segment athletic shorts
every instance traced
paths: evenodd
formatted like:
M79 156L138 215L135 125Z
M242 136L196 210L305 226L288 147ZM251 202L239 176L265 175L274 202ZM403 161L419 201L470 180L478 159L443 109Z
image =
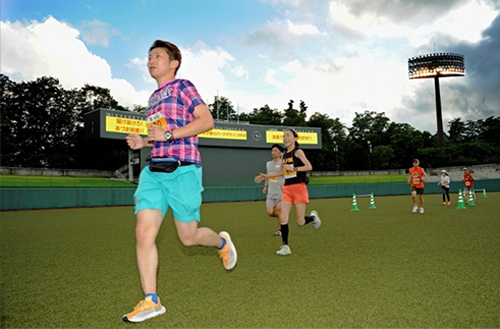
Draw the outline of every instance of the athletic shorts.
M288 185L284 185L282 189L282 201L286 201L295 204L309 204L309 197L307 188L306 184L302 182L302 183Z
M281 203L281 198L267 198L266 201L266 207L269 208L273 208L277 206L280 201Z
M411 189L412 193L414 191L416 191L416 194L419 195L423 195L424 193L424 188L418 188L414 186L412 186Z
M468 187L465 187L464 185L464 191L465 193L474 192L474 188L472 186Z
M164 218L170 206L172 209L174 218L178 221L188 223L196 220L200 222L200 208L202 201L202 193L203 189L202 182L202 168L195 165L189 165L185 166L179 166L173 173L151 172L148 165L143 169L139 177L139 184L134 195L135 203L135 214L144 209L155 209L160 210Z

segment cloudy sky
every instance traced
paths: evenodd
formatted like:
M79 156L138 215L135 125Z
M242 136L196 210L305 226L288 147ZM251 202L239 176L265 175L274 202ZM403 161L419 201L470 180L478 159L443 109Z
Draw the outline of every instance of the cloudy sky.
M338 119L349 127L355 114L368 110L386 114L392 121L409 123L418 129L436 133L434 83L432 79L408 80L408 58L435 52L459 53L465 55L466 77L440 78L444 128L446 132L449 120L459 117L463 120L476 120L500 113L500 0L196 0L184 1L162 0L0 0L1 34L1 72L16 81L30 81L42 76L57 77L65 89L82 87L85 83L108 88L122 106L146 105L149 95L157 87L145 68L149 46L157 39L168 40L178 45L183 53L183 61L177 77L190 79L198 88L203 98L211 103L217 94L229 98L240 112L249 112L266 104L280 110L286 109L288 100L305 101L310 116L317 111Z

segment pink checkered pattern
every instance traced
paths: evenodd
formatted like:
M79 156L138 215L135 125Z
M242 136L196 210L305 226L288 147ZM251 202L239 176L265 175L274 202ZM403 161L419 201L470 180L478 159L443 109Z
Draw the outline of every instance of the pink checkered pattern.
M175 79L167 82L156 90L150 97L147 113L148 117L160 111L166 119L168 130L173 130L186 125L195 119L193 113L196 106L200 104L204 103L195 87L189 80L179 79ZM180 161L190 162L201 165L201 160L200 153L198 149L198 136L187 137L189 138L175 139L172 143L164 142L154 142L150 157L164 157L173 158Z

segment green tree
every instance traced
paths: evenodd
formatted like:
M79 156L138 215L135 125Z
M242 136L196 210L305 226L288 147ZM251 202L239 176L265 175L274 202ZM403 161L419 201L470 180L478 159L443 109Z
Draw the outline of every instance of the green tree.
M363 113L356 113L352 123L352 127L349 130L349 134L354 137L357 136L361 140L370 141L374 147L375 146L389 142L389 140L385 137L389 124L390 119L386 117L384 112L380 113L373 111L366 111Z
M102 169L111 169L118 168L99 168L98 162L111 164L120 161L120 166L127 162L126 152L121 158L103 142L97 144L86 152L85 142L83 138L83 129L84 125L83 114L102 107L114 106L118 109L125 110L110 95L108 89L91 86L87 85L79 90L64 90L57 79L49 77L42 77L33 81L17 83L13 82L7 77L2 74L1 78L2 86L1 93L2 119L1 123L2 133L2 165L36 167ZM99 161L95 159L95 154L100 154ZM125 143L122 148L126 150Z
M300 101L300 110L298 110L294 109L294 101L290 100L288 104L288 108L284 110L284 112L283 125L288 126L307 126L306 121L307 111L307 107L303 101Z
M433 135L427 131L423 131L422 134L422 136L424 147L438 147L437 134ZM444 138L445 144L449 141L448 137L444 133Z
M133 112L141 113L142 114L146 114L147 112L147 107L139 105L134 105L132 109Z
M9 107L10 110L18 112L18 120L14 122L14 132L13 136L16 143L20 146L16 156L16 164L26 167L51 167L55 165L52 157L58 150L63 153L71 139L69 140L67 124L67 116L65 112L60 110L60 106L63 102L64 97L64 93L57 79L46 77L41 77L35 81L25 82L18 84L17 97L13 107Z
M231 101L227 98L223 96L215 96L213 103L208 105L214 119L223 120L235 121L239 118L233 106Z
M500 163L500 117L491 116L485 119L463 121L457 118L449 122L449 135L443 148L437 148L437 137L426 131L421 132L408 124L391 122L384 114L371 111L356 114L351 126L348 130L342 122L316 111L306 123L307 107L304 101L300 101L299 110L294 109L294 101L290 100L284 112L265 106L253 109L249 114L241 113L240 120L256 124L320 127L322 134L322 150L312 150L307 154L316 170L339 170L406 168L411 165L411 159L418 157L424 167L463 165L472 165L480 163ZM16 83L7 76L0 73L1 141L1 163L5 166L99 169L116 169L127 162L127 147L123 141L111 140L85 141L83 136L84 114L102 108L126 111L111 95L109 89L96 86L86 85L81 89L64 90L58 80L50 77L42 77L33 81ZM208 105L214 117L223 120L237 120L238 116L231 102L226 97L216 97L213 103ZM135 105L131 111L145 113L147 108Z
M110 93L110 89L91 85L85 84L81 90L84 94L87 102L89 106L85 113L102 108L124 111L127 111L127 109L119 105L117 101L112 97Z
M240 116L240 120L248 121L252 124L261 124L278 125L282 125L283 115L276 109L271 109L269 105L267 104L262 107L258 108L254 108L252 112L246 116Z
M313 163L314 170L325 171L339 170L342 159L342 142L345 138L345 127L338 118L334 119L329 117L327 114L322 114L316 111L310 118L307 123L307 126L321 128L322 144L322 149L308 152L311 163Z
M418 158L418 150L423 147L423 142L422 133L407 123L398 123L392 122L389 126L387 132L390 136L391 144L395 154L393 163L391 167L396 168L403 168L410 167L413 158ZM428 166L423 159L420 159L423 166Z
M16 84L3 74L0 74L0 86L1 90L0 105L1 110L0 123L1 149L0 147L1 155L0 154L2 166L11 166L15 165L15 154L18 148L16 145L15 136L15 130L17 122L19 122L19 112L15 110L16 89Z
M352 127L348 128L349 134L349 138L347 142L349 145L347 149L346 159L353 169L375 169L372 163L372 157L373 149L386 143L386 132L388 127L389 119L385 115L385 113L379 113L372 111L366 111L363 113L356 113L352 123Z
M319 171L328 170L333 170L335 167L335 160L333 156L332 156L334 152L333 147L333 139L329 132L333 124L333 120L327 115L316 112L311 117L307 123L309 127L316 127L321 128L322 144L322 149L313 151L309 153L309 159L313 165L314 169Z
M480 134L480 138L488 143L498 146L500 145L500 116L497 117L491 116L487 118L482 122L482 130Z
M461 121L461 118L457 118L452 120L448 123L449 131L449 137L452 142L457 143L461 143L465 141L466 139L466 127L465 123Z
M372 155L372 165L374 169L394 169L393 165L394 161L395 154L394 150L391 146L387 145L376 146L373 150Z

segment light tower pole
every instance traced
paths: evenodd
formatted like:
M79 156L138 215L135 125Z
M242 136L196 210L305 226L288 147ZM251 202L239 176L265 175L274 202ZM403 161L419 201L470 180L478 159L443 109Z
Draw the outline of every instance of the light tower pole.
M441 103L439 80L440 77L461 76L465 75L464 55L452 53L435 53L411 58L408 61L408 66L409 78L411 79L434 78L435 86L437 125L438 146L443 147L444 145L444 138Z

